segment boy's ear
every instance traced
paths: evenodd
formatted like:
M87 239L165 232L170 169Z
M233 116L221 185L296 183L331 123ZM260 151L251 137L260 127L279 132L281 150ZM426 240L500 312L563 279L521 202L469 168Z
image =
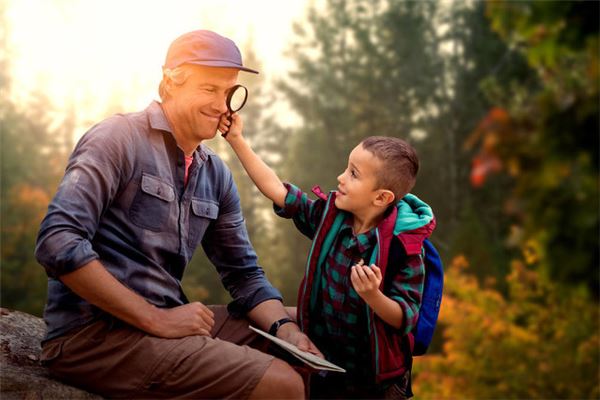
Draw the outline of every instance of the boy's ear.
M395 198L394 193L389 190L384 189L380 189L375 199L375 205L385 207L394 202Z

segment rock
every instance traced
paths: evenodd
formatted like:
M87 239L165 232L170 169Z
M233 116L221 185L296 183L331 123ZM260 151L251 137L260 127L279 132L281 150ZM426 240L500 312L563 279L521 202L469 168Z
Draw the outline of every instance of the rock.
M101 397L59 382L51 378L47 370L39 363L41 350L40 343L45 334L45 325L42 319L22 312L0 308L0 396L1 400L27 399L101 399Z

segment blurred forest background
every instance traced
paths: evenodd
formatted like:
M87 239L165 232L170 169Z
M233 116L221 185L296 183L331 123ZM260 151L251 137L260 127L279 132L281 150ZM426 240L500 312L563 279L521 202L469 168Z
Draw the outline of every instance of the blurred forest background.
M322 7L308 7L308 23L298 24L288 53L296 65L288 78L277 83L276 90L265 92L261 75L241 77L251 92L251 101L244 110L246 136L281 176L309 190L315 183L332 190L352 148L366 135L388 135L406 138L418 149L422 167L414 193L432 206L439 225L432 238L445 260L446 278L440 321L431 353L415 360L414 382L416 398L600 398L599 161L599 3L595 1L539 1L447 2L376 0L327 0ZM53 124L44 93L37 93L29 104L14 104L10 99L9 58L0 52L1 206L1 305L41 316L46 294L46 275L33 256L36 233L74 145L74 116ZM228 162L238 182L250 236L270 280L281 290L289 305L295 304L309 243L288 221L273 218L270 204L258 194L223 140L209 142ZM213 268L199 250L188 269L183 283L189 298L207 303L229 302ZM301 120L296 127L280 127L272 105L285 100ZM261 68L250 46L243 50L247 64ZM0 46L5 46L9 32L0 24Z

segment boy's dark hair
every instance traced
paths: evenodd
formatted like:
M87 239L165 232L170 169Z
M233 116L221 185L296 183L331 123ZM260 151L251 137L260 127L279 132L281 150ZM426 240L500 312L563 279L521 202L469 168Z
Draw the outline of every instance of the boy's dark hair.
M382 168L378 171L376 176L378 189L386 189L392 191L395 197L394 203L398 201L406 195L414 187L419 167L419 160L415 149L407 142L401 139L393 137L376 136L372 136L363 140L361 143L364 149L369 151L383 163Z

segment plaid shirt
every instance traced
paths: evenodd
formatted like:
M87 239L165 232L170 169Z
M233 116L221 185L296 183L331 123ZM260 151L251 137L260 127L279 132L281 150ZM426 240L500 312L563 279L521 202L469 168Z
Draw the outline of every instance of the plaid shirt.
M369 340L369 330L367 322L366 305L354 289L350 280L350 268L362 258L367 265L377 241L375 229L354 236L352 225L353 215L348 213L326 257L322 275L315 278L318 282L317 304L309 331L311 338L329 360L347 369L348 385L361 376L361 385L375 379L371 360ZM309 199L307 195L294 185L285 184L288 190L284 208L277 213L296 219L304 227L313 232L317 229L323 215L325 201ZM411 283L403 281L403 274L393 274L385 294L394 300L403 303L407 293L415 289ZM409 261L423 264L421 257L412 257Z
M102 311L78 296L62 283L59 277L97 259L120 281L157 307L173 307L188 303L180 285L183 273L194 252L200 244L220 275L222 282L234 299L231 310L240 314L269 299L281 299L279 292L270 285L258 263L246 231L237 190L230 171L216 154L202 144L194 153L187 182L184 186L185 163L183 151L178 147L169 124L159 103L154 102L142 112L114 116L96 125L82 137L70 158L64 177L41 225L35 255L48 274L48 301L44 314L48 329L46 338L50 339L105 315Z

